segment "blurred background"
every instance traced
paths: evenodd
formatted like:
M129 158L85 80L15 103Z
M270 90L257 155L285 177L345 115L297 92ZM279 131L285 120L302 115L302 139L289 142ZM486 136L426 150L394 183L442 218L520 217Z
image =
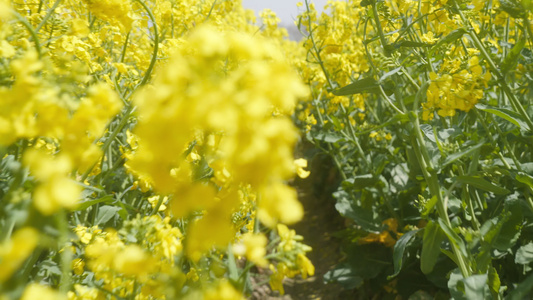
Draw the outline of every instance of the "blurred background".
M254 10L256 12L256 16L259 16L259 12L267 8L268 8L275 12L277 16L281 19L281 26L287 28L291 39L299 40L300 34L294 23L298 14L305 10L305 5L300 7L295 6L299 2L305 2L302 0L242 0L243 7ZM313 2L319 14L323 11L323 7L327 2L327 0L309 0L309 2Z

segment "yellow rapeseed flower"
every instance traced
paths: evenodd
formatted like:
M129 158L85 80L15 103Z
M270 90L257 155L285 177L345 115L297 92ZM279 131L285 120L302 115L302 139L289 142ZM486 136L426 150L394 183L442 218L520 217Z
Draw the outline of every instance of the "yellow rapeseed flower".
M39 237L39 233L34 229L30 227L25 227L16 231L11 238L2 244L0 244L0 283L10 278L10 277L22 264L30 254L31 254L38 243Z

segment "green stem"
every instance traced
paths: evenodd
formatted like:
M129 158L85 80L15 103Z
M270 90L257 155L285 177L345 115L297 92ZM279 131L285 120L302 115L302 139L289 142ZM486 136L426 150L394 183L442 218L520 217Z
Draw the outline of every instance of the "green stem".
M343 180L347 180L347 178L346 174L345 174L341 164L336 156L333 152L333 149L330 143L326 143L327 148L327 152L332 158L343 179ZM324 120L319 108L318 104L319 100L316 100L316 105L315 105L318 117L319 117L320 126L323 127L324 125Z
M320 51L317 47L314 39L313 32L311 26L312 24L310 18L308 19L309 37L311 40L315 54L315 58L320 66L322 71L326 78L329 88L333 90L333 84L325 67L320 55ZM354 142L358 150L359 154L368 167L370 164L363 150L358 141L357 135L355 134L355 130L352 125L347 114L345 107L344 107L341 102L340 107L351 134ZM321 120L321 126L323 126L324 122L319 109L316 110ZM336 164L340 165L340 164L334 155L330 155L334 158ZM340 167L339 170L345 179L346 176ZM306 1L307 11L310 11L309 5L307 0ZM328 144L328 150L332 148L330 144Z
M24 25L29 32L31 36L34 41L36 50L38 54L38 57L41 58L42 56L42 51L37 33L35 29L32 26L27 20L27 19L23 17L18 13L16 11L12 10L12 14L14 14L18 20L20 22Z
M156 20L152 12L148 6L142 1L140 0L135 0L145 9L149 16L151 20L154 31L154 48L152 58L149 66L140 84L140 86L142 86L146 84L150 78L152 72L154 67L157 60L157 56L159 45L159 38L157 25Z
M413 125L414 136L412 138L412 145L426 182L432 196L437 198L437 212L446 225L452 228L447 209L447 205L441 194L441 189L438 180L436 171L431 161L420 127L418 115L418 105L419 97L415 97L414 106L414 111L410 113L411 118ZM450 242L457 264L464 278L470 277L471 272L465 258L456 244L452 242Z
M59 249L62 249L61 256L61 270L62 274L59 288L62 293L65 294L70 290L71 286L71 269L72 253L67 245L68 241L69 231L67 216L66 211L62 210L56 215L56 226L58 227L60 236L59 237Z
M464 195L468 211L471 217L471 222L473 226L473 228L477 231L479 231L479 223L475 215L475 213L472 200L470 196L470 190L468 186L467 185L463 185L463 195ZM464 176L464 172L461 166L458 166L458 171L460 176Z
M131 31L126 35L125 41L123 47L123 48L120 59L120 63L123 63L125 58L127 47L128 44Z
M367 158L358 140L358 138L356 134L355 129L352 124L349 118L346 110L342 104L343 103L340 103L340 107L342 112L345 117L345 122L347 123L349 130L351 134L351 138L355 145L358 150L358 152L365 163L366 165L370 167L371 165L370 161Z
M47 13L43 19L37 27L35 31L37 32L41 31L40 30L45 24L51 16L60 3L62 1L60 0L56 0L56 1L53 5L51 9L49 9Z
M104 144L102 148L103 153L105 153L109 147L110 145L127 123L130 115L131 115L135 108L133 105L128 105L130 106L127 106L126 110L122 119L118 126L113 131ZM98 162L97 162L85 172L82 176L80 181L84 183L85 180L91 172Z
M405 115L405 113L396 106L392 101L386 94L381 85L378 85L380 90L380 92L383 97L395 111L401 115Z
M388 45L385 38L382 26L381 25L379 18L379 14L375 0L372 0L371 3L374 16L374 20L378 31L379 36L384 52L387 57L390 56L390 52L388 50Z

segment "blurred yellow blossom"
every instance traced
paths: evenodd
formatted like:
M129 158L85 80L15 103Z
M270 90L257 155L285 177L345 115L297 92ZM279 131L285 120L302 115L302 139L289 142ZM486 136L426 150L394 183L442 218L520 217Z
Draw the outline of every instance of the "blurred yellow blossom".
M298 176L299 177L303 179L306 178L310 175L310 171L304 170L304 168L307 168L308 163L306 159L301 158L299 159L294 160L295 168L296 166L296 172Z
M0 283L8 279L19 267L33 251L36 246L37 246L39 238L39 233L34 229L30 227L25 227L16 231L11 238L0 245Z
M50 215L61 208L66 208L71 209L75 207L78 203L81 191L80 186L70 179L67 175L72 168L70 160L66 157L62 155L55 157L50 156L39 150L35 150L31 149L26 152L24 156L24 163L29 167L30 171L35 177L40 184L35 189L33 196L33 202L36 208L42 213L46 215Z
M264 257L266 254L266 248L268 240L264 235L260 234L253 234L249 233L241 236L241 242L233 245L233 250L234 254L241 256L245 256L250 261L258 265L259 266L264 267L268 265L268 261Z
M28 285L24 291L20 300L33 300L37 299L44 300L60 300L67 299L66 296L48 286L33 283Z

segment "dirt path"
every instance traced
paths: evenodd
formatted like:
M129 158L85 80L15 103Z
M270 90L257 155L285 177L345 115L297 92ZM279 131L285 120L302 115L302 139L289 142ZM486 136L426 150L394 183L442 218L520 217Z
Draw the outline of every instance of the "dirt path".
M306 179L296 179L294 185L298 191L299 199L303 205L305 212L304 219L292 227L300 235L304 236L304 242L314 249L308 255L315 267L315 275L305 280L298 278L284 280L286 294L282 296L271 291L267 285L258 286L252 299L259 300L273 300L280 299L285 300L314 299L329 300L340 299L341 288L337 285L331 284L324 284L323 279L324 274L335 266L340 261L340 242L330 234L343 229L343 219L335 209L335 201L331 195L337 185L335 172L326 158L317 157L310 162L311 176Z

